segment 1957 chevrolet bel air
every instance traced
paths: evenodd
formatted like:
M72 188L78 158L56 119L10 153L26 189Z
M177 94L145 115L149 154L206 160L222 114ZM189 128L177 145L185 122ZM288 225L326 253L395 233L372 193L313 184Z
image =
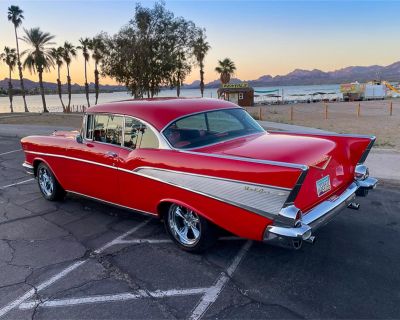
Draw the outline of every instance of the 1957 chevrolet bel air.
M344 208L358 209L359 205L353 200L357 196L366 196L369 190L375 188L377 180L369 176L368 168L363 164L374 142L376 137L353 135L267 132L243 109L227 101L208 99L176 99L168 98L117 102L90 107L85 115L81 132L55 132L49 136L30 136L20 140L27 159L22 165L37 178L40 191L47 200L60 200L69 192L162 218L168 233L178 246L187 251L201 251L213 244L220 227L238 236L298 249L304 241L313 243L316 230Z

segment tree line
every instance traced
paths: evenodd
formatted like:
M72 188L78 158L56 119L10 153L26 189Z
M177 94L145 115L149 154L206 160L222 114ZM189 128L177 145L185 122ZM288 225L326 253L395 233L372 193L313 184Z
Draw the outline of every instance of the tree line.
M43 112L48 112L43 83L43 73L55 68L57 72L57 91L64 112L70 111L71 102L71 84L70 65L80 50L84 60L85 94L88 108L90 104L87 65L91 58L94 62L95 94L95 105L98 101L100 76L108 76L125 85L134 98L151 98L158 94L162 87L176 88L176 94L179 98L182 85L194 66L198 66L200 71L200 94L204 95L204 60L211 47L206 40L205 29L197 27L194 23L181 17L177 17L161 3L157 3L151 8L146 8L137 3L132 19L113 36L103 32L92 38L80 38L78 47L67 41L62 46L54 47L54 36L37 28L25 29L22 38L17 35L24 19L23 12L19 7L13 5L8 8L8 19L14 26L16 48L5 47L0 59L8 66L9 74L8 92L11 112L13 112L13 89L11 79L12 73L17 66L25 112L29 112L26 100L23 73L25 69L38 75L39 86L43 107ZM220 74L222 83L228 82L236 67L230 59L221 60L215 70ZM64 103L62 92L61 69L65 64L67 71L67 86L68 96L67 103ZM23 41L29 47L21 53L19 47L19 41Z

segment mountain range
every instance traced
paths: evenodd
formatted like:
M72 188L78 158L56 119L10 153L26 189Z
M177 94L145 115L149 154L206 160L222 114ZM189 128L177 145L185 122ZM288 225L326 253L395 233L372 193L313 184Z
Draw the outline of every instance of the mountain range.
M231 79L231 83L238 83L244 81L248 82L250 86L255 87L273 86L306 85L329 84L336 84L357 81L361 83L380 79L388 81L400 81L400 61L399 61L387 66L371 65L373 66L352 66L333 71L325 72L317 69L311 70L296 69L288 74L284 75L270 76L272 75L263 75L254 80L243 80L235 78ZM215 88L220 86L220 80L215 80L205 85L206 88ZM185 88L199 88L199 80L185 86Z
M364 82L381 79L388 81L400 81L400 61L391 64L386 66L373 65L371 66L352 66L333 71L325 72L317 69L311 70L296 69L288 74L275 76L267 75L263 75L254 80L244 80L236 78L231 79L231 83L238 83L244 81L248 82L250 86L256 87L273 86L302 85L329 84L336 84L355 81ZM100 92L126 91L126 87L122 85L100 85ZM27 91L38 90L38 83L25 78L24 83ZM57 83L44 82L44 86L46 90L55 92L57 89ZM221 84L219 79L218 79L205 84L205 88L218 88ZM200 81L196 80L190 84L185 84L182 88L191 89L195 89L199 88ZM72 92L83 92L85 87L74 83L72 87ZM8 89L8 79L0 80L0 88ZM20 88L19 84L19 80L13 78L12 82L15 89ZM89 87L92 92L94 89L94 83L90 83ZM67 85L63 84L62 88L64 92L67 90Z

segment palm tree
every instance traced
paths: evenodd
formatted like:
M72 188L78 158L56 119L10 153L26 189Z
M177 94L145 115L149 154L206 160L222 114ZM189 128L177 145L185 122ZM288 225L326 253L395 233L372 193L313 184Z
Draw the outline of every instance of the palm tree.
M64 49L63 47L59 47L57 48L52 48L51 51L51 55L55 62L57 66L57 70L58 74L57 82L58 92L59 98L61 102L64 114L66 111L66 109L62 99L62 89L60 77L60 71L61 67L63 64L63 57Z
M4 63L6 63L9 69L8 90L9 97L10 103L10 108L11 112L14 112L13 107L13 90L12 81L11 76L12 78L12 73L17 63L17 60L16 49L10 49L7 45L4 49L4 53L0 53L0 59L2 59Z
M79 41L81 45L76 48L82 50L82 52L84 59L84 64L85 84L85 90L88 107L90 107L89 94L89 86L87 80L87 64L89 60L90 56L89 51L89 47L91 46L91 42L89 38L80 38Z
M71 63L72 57L76 57L76 50L74 46L70 43L69 42L65 42L63 48L63 58L66 64L67 68L67 73L68 93L68 104L67 108L68 112L70 110L71 98L72 91L71 88L70 66Z
M8 9L8 20L12 22L14 26L15 35L16 43L17 61L19 73L20 83L22 96L24 104L24 108L25 112L29 112L26 101L25 93L25 89L23 79L22 67L20 59L19 45L18 40L17 29L22 23L23 18L24 20L23 11L17 6L11 5Z
M201 95L203 98L204 92L204 60L206 55L210 48L210 47L209 43L205 41L206 39L205 35L203 30L201 30L198 37L195 41L193 47L193 53L200 69L200 87Z
M236 67L234 63L231 59L227 58L223 59L225 60L218 60L218 64L219 64L215 69L216 72L220 74L220 79L223 84L229 83L231 77L236 69Z
M103 40L100 36L95 36L90 42L89 49L92 50L92 58L95 62L95 68L94 72L95 80L95 103L96 105L98 101L99 91L99 75L98 66L102 59L103 59L105 47Z
M51 54L51 50L46 46L54 44L50 41L54 38L54 36L37 28L33 28L28 30L24 28L25 34L22 40L30 46L31 46L31 49L25 50L22 55L26 56L23 66L28 68L31 73L38 73L41 96L42 96L43 112L49 112L46 105L43 83L43 71L48 70L55 65Z

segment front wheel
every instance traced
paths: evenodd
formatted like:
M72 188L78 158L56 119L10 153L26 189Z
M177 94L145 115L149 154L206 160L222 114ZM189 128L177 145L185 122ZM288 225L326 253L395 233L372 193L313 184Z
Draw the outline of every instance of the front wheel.
M191 252L202 252L214 244L217 237L215 227L208 221L194 211L178 204L172 204L164 216L164 221L165 227L168 233L177 245L183 250Z
M51 201L62 200L65 195L65 191L58 182L50 169L46 164L42 162L38 165L37 172L37 176L39 188L42 194L45 199Z

